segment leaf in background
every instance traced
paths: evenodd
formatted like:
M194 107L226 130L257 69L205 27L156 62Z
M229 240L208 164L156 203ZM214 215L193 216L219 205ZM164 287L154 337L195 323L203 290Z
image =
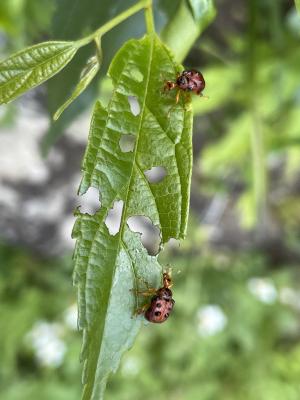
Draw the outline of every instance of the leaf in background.
M181 1L174 16L164 28L162 31L161 36L163 40L173 51L177 60L181 62L187 55L194 43L210 22L214 19L216 12L212 0L199 0L198 6L195 5L195 10L193 14L191 11L191 4L185 0L181 0ZM195 12L198 17L194 18Z
M55 41L41 43L23 50L17 53L0 63L0 104L7 103L34 87L42 83L60 71L73 57L77 51L78 47L77 42L62 42Z
M203 94L208 96L208 99L198 96L193 96L193 107L194 115L202 115L215 110L236 100L237 90L242 83L242 75L239 66L235 64L223 66L214 66L207 69L203 69L199 68L203 74L205 79L208 84Z
M80 80L75 89L68 100L57 110L53 117L54 120L57 120L67 107L84 91L93 79L99 70L100 67L97 56L93 56L88 60L87 64L83 70L81 75Z
M296 8L300 14L300 0L295 0L295 4Z
M143 39L128 41L116 55L109 69L109 73L114 85L114 92L106 109L97 101L93 115L88 144L83 163L83 175L79 193L84 194L91 186L101 191L101 210L93 216L78 213L73 236L77 238L75 253L75 282L78 286L79 300L79 323L84 332L84 342L82 358L85 362L84 373L84 400L102 398L109 372L116 370L121 356L132 344L144 317L131 318L136 306L136 296L129 290L139 286L137 280L141 277L156 287L159 281L161 269L155 257L150 257L141 244L139 235L131 232L127 226L129 216L142 215L151 219L152 223L160 228L163 244L172 237L179 239L185 236L187 222L192 161L192 116L190 102L175 104L175 92L162 93L163 82L161 76L173 80L179 68L175 65L169 52L158 39L147 36ZM118 234L111 236L105 224L105 219L116 201L123 201L122 217ZM166 170L166 176L157 183L149 182L144 172L158 165ZM120 140L130 134L135 140L134 151L122 152ZM129 100L134 98L140 107L133 112Z
M156 8L159 8L165 14L168 19L168 20L173 17L180 4L181 0L159 0Z
M189 5L193 14L195 20L198 21L202 20L201 21L204 26L205 27L207 23L209 23L214 15L215 15L215 10L213 2L213 0L188 0Z
M249 173L249 168L251 168L251 163L245 164L245 161L250 153L250 139L251 115L246 112L240 114L227 124L224 136L216 143L205 148L201 155L201 159L199 160L201 171L209 176L216 175L223 178L230 168L239 166L242 171L246 174Z

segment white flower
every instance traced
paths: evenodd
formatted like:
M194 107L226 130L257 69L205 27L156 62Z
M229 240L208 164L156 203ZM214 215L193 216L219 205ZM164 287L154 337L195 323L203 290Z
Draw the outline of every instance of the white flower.
M198 331L199 335L205 337L214 335L219 332L223 330L227 323L227 318L222 309L217 305L205 305L199 309L197 313L198 325Z
M127 357L124 361L123 365L122 366L122 374L125 376L129 376L129 375L133 376L138 374L140 370L140 364L139 360L135 357Z
M59 337L63 332L63 328L60 324L56 323L50 323L43 321L38 321L33 327L31 331L26 335L26 338L30 343L33 349L36 358L40 365L54 368L59 366L62 364L65 354L66 350L66 346L64 342Z
M275 302L277 298L277 291L273 283L270 279L264 278L258 278L254 277L254 278L249 279L247 285L250 292L259 300L264 303L271 304Z

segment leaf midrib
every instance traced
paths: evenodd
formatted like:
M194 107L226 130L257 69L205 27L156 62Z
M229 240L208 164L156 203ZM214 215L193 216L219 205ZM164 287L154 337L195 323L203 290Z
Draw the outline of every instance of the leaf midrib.
M4 89L7 85L11 84L16 80L21 78L25 75L28 74L30 75L26 78L26 82L28 80L35 71L36 69L41 68L47 63L52 62L52 60L60 56L64 53L71 53L71 49L76 52L78 48L74 46L70 46L70 50L66 51L66 48L55 55L54 55L48 59L37 65L27 69L21 70L23 71L14 76L3 84L1 85L0 83L0 89ZM1 73L1 65L0 67L0 75ZM58 69L56 72L60 71ZM14 92L15 91L11 92L14 93ZM59 66L62 67L64 66Z
M132 181L134 167L136 164L136 157L138 149L139 142L141 129L144 117L146 100L147 96L150 78L150 73L152 65L153 59L154 37L155 36L151 36L151 45L149 63L147 79L145 86L145 94L143 102L141 109L141 115L140 122L136 137L136 143L133 158L131 171L126 193L126 197L124 201L124 205L121 220L120 227L118 244L116 254L116 259L119 253L121 243L126 243L123 241L124 229L126 225L127 208L128 198ZM103 341L102 339L104 335L105 331L106 322L107 316L107 311L109 307L111 300L111 290L115 274L116 263L114 263L115 267L112 273L111 285L109 293L105 315L106 315L105 320L103 325L103 329L100 342L100 347L98 353L97 362L95 368L93 372L92 396L94 391L94 385L96 374L97 365L99 364L99 360L101 357L101 349ZM116 200L114 198L111 204Z

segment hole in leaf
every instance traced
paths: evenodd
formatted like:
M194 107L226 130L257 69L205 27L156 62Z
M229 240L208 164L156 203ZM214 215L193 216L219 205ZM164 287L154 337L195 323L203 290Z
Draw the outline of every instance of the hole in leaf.
M130 109L133 115L136 116L140 114L140 108L139 101L138 103L137 97L133 96L128 96L128 100L130 107Z
M143 245L147 250L149 255L156 255L159 251L160 244L161 240L160 235L160 229L154 226L150 218L143 216L133 216L128 218L127 223L130 229L134 232L141 233L141 240Z
M87 213L91 215L95 214L100 208L101 207L101 203L99 197L100 197L99 192L99 190L93 187L89 187L89 188L86 193L79 197L80 201L80 211L83 213Z
M144 173L149 183L158 183L163 180L164 177L166 176L167 172L165 168L161 166L155 166L148 170L144 171Z
M119 142L119 145L122 152L129 152L134 150L135 142L135 136L131 135L122 135Z
M105 220L105 224L107 227L109 231L110 235L114 235L118 233L120 229L121 218L122 214L123 206L124 202L122 200L118 201L115 201L113 206L109 211Z

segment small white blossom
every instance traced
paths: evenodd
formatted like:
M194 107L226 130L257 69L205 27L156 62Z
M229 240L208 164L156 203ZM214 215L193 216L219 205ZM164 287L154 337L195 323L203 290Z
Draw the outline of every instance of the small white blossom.
M58 367L62 364L66 351L66 345L60 338L63 332L63 328L60 324L56 323L50 323L43 321L38 321L33 327L31 331L26 335L26 338L29 342L33 349L36 358L40 365L46 367L50 367L54 368Z
M277 291L273 283L270 279L264 278L259 278L255 277L250 279L249 278L247 285L249 290L256 298L262 302L267 304L271 304L275 302L277 298Z
M122 366L122 374L125 376L129 376L129 375L133 376L138 374L140 370L140 364L139 360L135 357L127 357L124 361L123 365Z
M205 337L214 335L224 329L227 323L227 317L219 306L210 304L211 305L206 305L200 308L197 313L198 325L197 327L199 335Z

